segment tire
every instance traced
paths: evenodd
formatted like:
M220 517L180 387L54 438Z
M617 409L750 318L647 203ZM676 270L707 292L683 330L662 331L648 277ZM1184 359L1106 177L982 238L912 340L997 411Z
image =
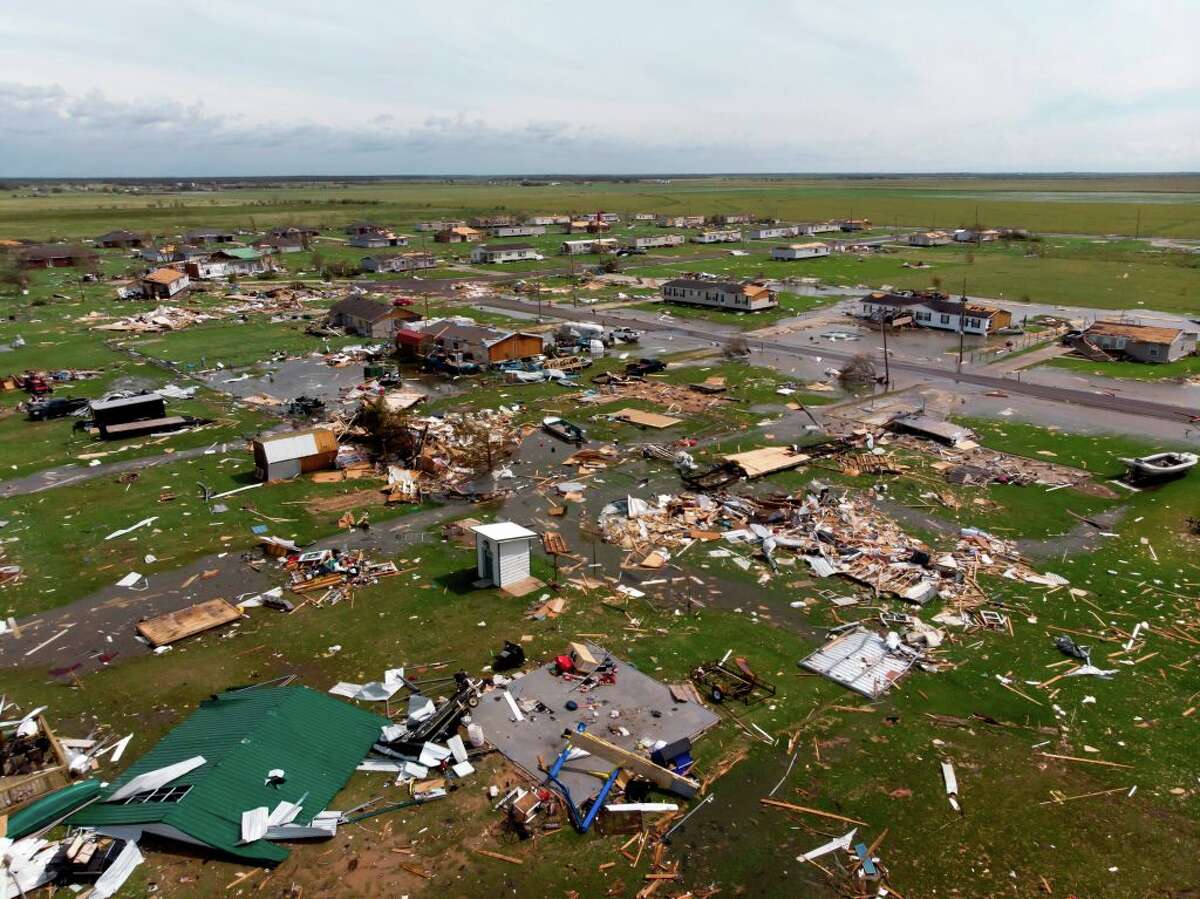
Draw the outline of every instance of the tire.
M720 704L724 701L725 695L722 689L718 686L713 686L710 690L710 697L714 703Z

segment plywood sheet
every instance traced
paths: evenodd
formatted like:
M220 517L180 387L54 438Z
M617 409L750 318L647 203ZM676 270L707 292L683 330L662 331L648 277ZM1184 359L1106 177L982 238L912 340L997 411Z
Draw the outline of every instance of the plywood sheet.
M660 429L667 428L682 422L681 419L633 408L625 408L614 413L613 417L636 425Z
M241 619L242 612L224 599L218 598L142 621L137 624L137 631L155 647L170 644L187 637Z

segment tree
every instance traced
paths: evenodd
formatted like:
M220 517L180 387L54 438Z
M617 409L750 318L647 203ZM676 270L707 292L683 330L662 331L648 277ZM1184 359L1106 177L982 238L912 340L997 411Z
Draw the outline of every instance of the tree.
M15 255L11 253L1 253L0 258L0 284L10 285L19 290L27 289L29 283L28 275L20 265Z
M839 379L845 385L861 385L873 383L877 380L877 372L875 364L867 354L857 354L840 370Z
M416 434L413 429L411 419L407 412L391 410L382 397L364 403L355 421L366 433L368 441L386 458L394 454L404 459L410 459L416 448Z
M736 335L729 338L725 343L723 349L724 356L728 358L741 358L749 355L750 351L749 343L746 338L740 335Z

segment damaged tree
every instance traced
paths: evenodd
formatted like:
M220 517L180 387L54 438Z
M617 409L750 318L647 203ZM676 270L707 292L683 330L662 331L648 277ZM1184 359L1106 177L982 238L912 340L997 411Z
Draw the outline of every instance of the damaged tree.
M840 371L838 376L840 381L845 385L865 385L875 383L878 379L877 369L874 362L866 354L858 354L851 359Z

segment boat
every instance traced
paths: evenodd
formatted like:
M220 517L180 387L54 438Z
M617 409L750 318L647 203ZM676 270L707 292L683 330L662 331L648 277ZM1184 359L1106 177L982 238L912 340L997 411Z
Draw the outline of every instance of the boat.
M1127 478L1131 481L1144 483L1167 480L1182 477L1200 461L1200 456L1189 452L1164 452L1137 458L1125 458L1121 460L1127 465L1128 471Z
M542 426L546 432L566 442L578 445L584 443L586 438L584 429L559 417L550 416L543 419Z

